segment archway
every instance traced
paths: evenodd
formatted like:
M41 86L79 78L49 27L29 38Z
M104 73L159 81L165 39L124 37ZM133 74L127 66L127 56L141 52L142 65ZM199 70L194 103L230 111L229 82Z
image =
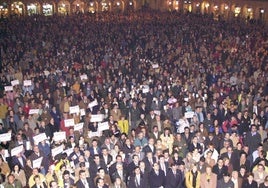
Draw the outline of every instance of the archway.
M124 11L124 6L125 6L123 1L119 0L115 0L117 1L114 1L113 6L113 10L114 12L118 12L119 13Z
M225 19L229 19L229 15L230 7L229 8L228 4L224 3L220 5L220 13L222 18Z
M111 2L110 2L107 0L102 0L101 3L101 11L104 12L111 11Z
M209 14L210 13L209 8L210 8L210 4L209 3L205 1L205 3L204 1L201 5L201 12L204 14Z
M31 4L27 4L27 13L30 17L30 15L40 14L40 4L38 3L29 3Z
M80 13L84 13L85 3L83 1L79 0L75 0L72 4L72 13L76 13L76 14Z
M130 0L126 3L125 8L127 12L134 12L136 9L137 4L135 0Z
M68 15L70 12L70 3L67 1L60 1L58 4L58 14L63 15Z
M184 0L183 3L183 12L185 13L189 12L192 12L192 8L193 10L192 5L192 4L191 0Z
M0 4L0 17L7 17L9 12L8 11L8 7L7 3L3 2L5 3Z
M11 14L16 15L24 15L25 11L25 7L23 3L21 2L15 2L11 4Z
M88 12L93 13L99 12L98 11L98 2L94 1L90 1L92 2L89 2L88 8Z
M53 5L52 3L43 3L42 7L43 15L48 16L54 15L53 14L54 10Z
M247 20L249 20L253 19L254 15L254 12L252 7L247 5L244 5L243 8L242 13L243 17Z

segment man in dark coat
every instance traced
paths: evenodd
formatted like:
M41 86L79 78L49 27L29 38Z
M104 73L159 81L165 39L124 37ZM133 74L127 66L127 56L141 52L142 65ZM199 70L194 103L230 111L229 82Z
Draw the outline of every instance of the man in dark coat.
M149 175L149 187L152 188L161 188L159 187L163 188L165 184L165 175L164 173L160 168L158 163L154 163L153 166L153 168Z
M179 186L182 181L182 174L180 172L182 171L178 171L178 166L176 164L172 163L170 168L169 169L167 173L165 182L166 182L165 188L175 188L179 187Z

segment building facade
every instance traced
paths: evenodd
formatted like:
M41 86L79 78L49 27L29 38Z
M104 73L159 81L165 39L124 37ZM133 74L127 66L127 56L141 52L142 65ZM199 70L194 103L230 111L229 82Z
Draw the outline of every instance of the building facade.
M240 18L262 20L268 23L268 1L261 0L257 1L253 0L237 0L239 1L229 0L225 1L221 0L193 0L195 1L187 0L58 0L54 1L50 0L0 0L0 15L5 17L11 15L25 16L26 15L42 14L47 16L55 14L62 15L67 15L79 13L121 12L134 11L140 10L143 6L149 7L152 9L164 11L177 11L207 14L213 14L215 18L232 19L237 17Z

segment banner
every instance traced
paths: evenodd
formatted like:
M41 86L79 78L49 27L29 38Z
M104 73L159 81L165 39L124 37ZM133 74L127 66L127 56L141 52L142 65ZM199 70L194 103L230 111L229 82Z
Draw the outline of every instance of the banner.
M16 147L11 150L11 156L16 156L23 151L23 145L19 145L21 146Z
M3 133L5 134L0 134L0 142L12 141L11 140L11 133Z
M41 157L37 159L32 161L32 167L35 168L40 168L41 166L41 162L42 164L43 157Z
M109 125L108 120L107 122L99 123L98 124L98 131L102 131L107 130L109 129Z
M104 114L98 114L96 115L91 115L90 123L91 122L102 122L104 118Z
M78 105L74 106L70 106L69 108L69 112L70 114L79 113L80 111L80 109Z
M75 119L67 119L65 120L64 121L65 127L71 127L75 125L74 120Z
M55 142L65 140L66 138L66 132L54 132L53 137L53 139Z
M24 80L23 83L24 86L31 86L32 85L32 81L30 80Z
M40 142L41 142L47 139L47 137L45 133L40 133L42 134L39 134L33 137L34 143L37 144Z
M13 80L12 82L11 80L11 85L14 86L19 85L19 80Z
M81 123L75 124L74 127L74 131L78 131L82 129L83 129L84 123L83 122Z

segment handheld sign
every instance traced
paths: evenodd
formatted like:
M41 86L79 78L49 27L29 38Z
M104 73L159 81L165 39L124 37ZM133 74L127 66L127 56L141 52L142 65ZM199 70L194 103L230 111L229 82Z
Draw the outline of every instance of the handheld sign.
M59 141L67 139L66 138L66 132L54 132L53 136L53 140L56 142Z
M33 141L34 139L35 144L39 144L38 143L43 141L47 139L47 137L45 133L40 133L42 134L39 134L33 137Z
M65 127L71 127L75 125L74 120L75 119L67 119L65 120L64 121Z
M104 114L98 114L96 115L91 115L90 123L91 122L102 122L104 118Z
M109 125L108 120L107 122L99 123L98 124L98 131L102 131L107 130L109 129Z
M35 160L33 160L32 165L33 168L40 168L41 166L41 162L42 164L43 157L41 157Z
M24 80L23 85L26 86L31 86L32 85L32 81L30 80Z
M80 109L78 105L74 106L70 106L69 108L69 112L70 114L79 113L80 111Z
M11 133L3 133L5 134L0 134L0 142L12 141L11 140Z
M11 156L15 156L22 152L23 150L23 145L19 145L21 146L16 147L11 150Z
M11 80L11 85L14 86L19 85L19 80L13 80L12 82Z
M82 129L83 129L84 123L83 122L81 123L75 124L74 127L74 131L78 131Z

